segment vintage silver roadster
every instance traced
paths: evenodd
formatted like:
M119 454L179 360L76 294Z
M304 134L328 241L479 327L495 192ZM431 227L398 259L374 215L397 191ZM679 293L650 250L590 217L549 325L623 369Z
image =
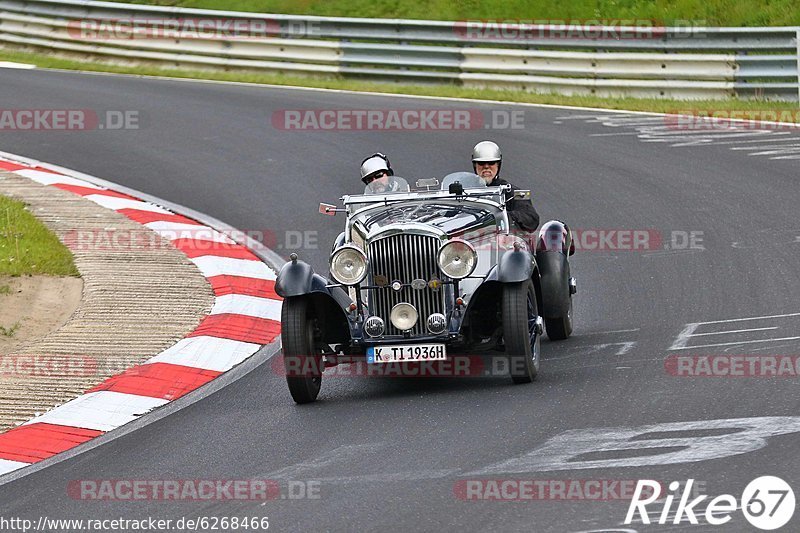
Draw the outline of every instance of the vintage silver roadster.
M572 299L577 287L567 259L574 251L570 229L561 221L547 221L535 235L514 229L506 207L511 198L530 199L530 191L512 190L509 186L487 187L477 175L460 171L442 179L418 180L413 191L402 178L394 177L394 189L376 193L368 186L363 195L343 196L343 208L321 203L320 212L326 214L346 213L345 230L332 246L329 279L317 273L293 252L276 279L276 291L284 300L282 310L282 338L284 362L289 390L297 404L316 400L325 368L337 364L343 356L362 358L368 365L405 364L445 360L454 354L504 354L513 383L529 383L537 376L540 364L540 339L545 325L550 340L565 340L572 332Z

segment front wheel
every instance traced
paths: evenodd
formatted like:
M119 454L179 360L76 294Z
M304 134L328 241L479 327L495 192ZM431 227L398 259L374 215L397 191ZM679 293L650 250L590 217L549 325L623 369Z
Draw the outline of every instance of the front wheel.
M535 379L539 371L540 359L540 337L541 330L534 286L530 279L522 282L505 284L503 290L502 313L504 340L505 347L508 358L511 377L514 383L529 383Z
M306 298L300 297L290 297L283 301L281 316L282 328L281 334L286 378L290 393L295 402L299 404L314 402L320 392L323 368L322 355L316 348L315 335L315 321L308 317L308 302Z

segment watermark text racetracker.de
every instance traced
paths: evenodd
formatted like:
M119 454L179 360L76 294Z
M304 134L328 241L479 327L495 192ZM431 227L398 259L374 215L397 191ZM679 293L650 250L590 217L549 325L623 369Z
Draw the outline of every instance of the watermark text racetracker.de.
M160 229L156 231L149 229L136 229L132 230L111 228L68 230L61 241L72 251L107 251L126 252L132 250L157 250L178 247L185 250L190 247L193 252L226 250L248 239L256 241L269 248L277 250L315 250L319 248L319 238L317 230L287 230L283 232L268 230L234 230L223 234L213 229L197 225L196 229L190 225L179 229Z
M800 356L794 355L776 355L766 354L732 355L725 354L713 355L683 355L673 354L666 358L664 364L665 370L669 375L677 377L753 378L800 377Z
M142 126L142 116L139 110L105 110L83 109L58 109L32 108L28 109L18 108L14 109L0 108L0 132L7 131L21 132L28 131L80 131L103 130L111 131L128 130L139 130Z
M0 377L93 377L108 376L126 370L130 365L120 360L80 354L6 354L0 356Z
M67 485L67 494L72 500L91 501L264 501L281 499L286 500L317 500L322 498L321 482L317 480L232 479L82 479L70 481Z
M467 501L507 501L511 502L534 501L608 501L629 500L634 496L638 481L634 479L466 479L458 480L453 486L453 492L456 499ZM661 491L661 487L648 487L648 495L658 495Z
M454 32L459 38L467 40L504 41L588 40L597 41L607 40L614 41L663 39L668 33L673 38L696 37L702 35L705 21L691 20L675 20L670 22L669 28L665 22L647 19L601 19L499 19L465 20L454 23Z
M331 132L354 131L443 131L489 129L494 130L519 130L525 128L525 110L496 110L484 111L476 109L457 109L442 108L438 109L285 109L272 112L271 125L278 131L327 131Z
M101 41L116 40L176 40L191 39L214 40L239 40L273 38L306 37L320 34L320 25L318 21L279 20L272 18L182 18L135 18L95 19L87 18L70 20L67 24L67 30L71 38L77 40Z
M663 120L667 130L702 131L727 130L733 129L758 130L775 130L800 131L800 110L796 109L756 109L740 110L708 108L704 109L687 109L673 110L664 115Z

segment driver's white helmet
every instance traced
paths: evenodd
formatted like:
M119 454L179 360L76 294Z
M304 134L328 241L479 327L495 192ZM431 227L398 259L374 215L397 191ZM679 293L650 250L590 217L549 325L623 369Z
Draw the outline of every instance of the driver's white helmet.
M388 159L383 153L375 153L362 161L360 172L361 180L366 184L369 182L368 178L374 174L380 172L385 172L390 176L394 174Z
M498 161L498 175L502 162L502 154L500 148L496 143L486 140L488 141L482 141L473 146L472 155L473 171L476 168L475 163L480 162L489 162Z

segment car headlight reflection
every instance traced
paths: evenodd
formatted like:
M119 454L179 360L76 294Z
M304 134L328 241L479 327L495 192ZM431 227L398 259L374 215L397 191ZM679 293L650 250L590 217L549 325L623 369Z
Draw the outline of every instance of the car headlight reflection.
M351 245L347 245L339 248L332 254L330 262L331 264L331 275L340 283L344 285L355 285L362 281L366 275L367 271L367 258L363 251L356 247Z
M467 242L462 240L452 240L441 247L437 256L439 268L449 277L455 279L461 279L471 274L475 268L477 263L477 254L473 246Z

